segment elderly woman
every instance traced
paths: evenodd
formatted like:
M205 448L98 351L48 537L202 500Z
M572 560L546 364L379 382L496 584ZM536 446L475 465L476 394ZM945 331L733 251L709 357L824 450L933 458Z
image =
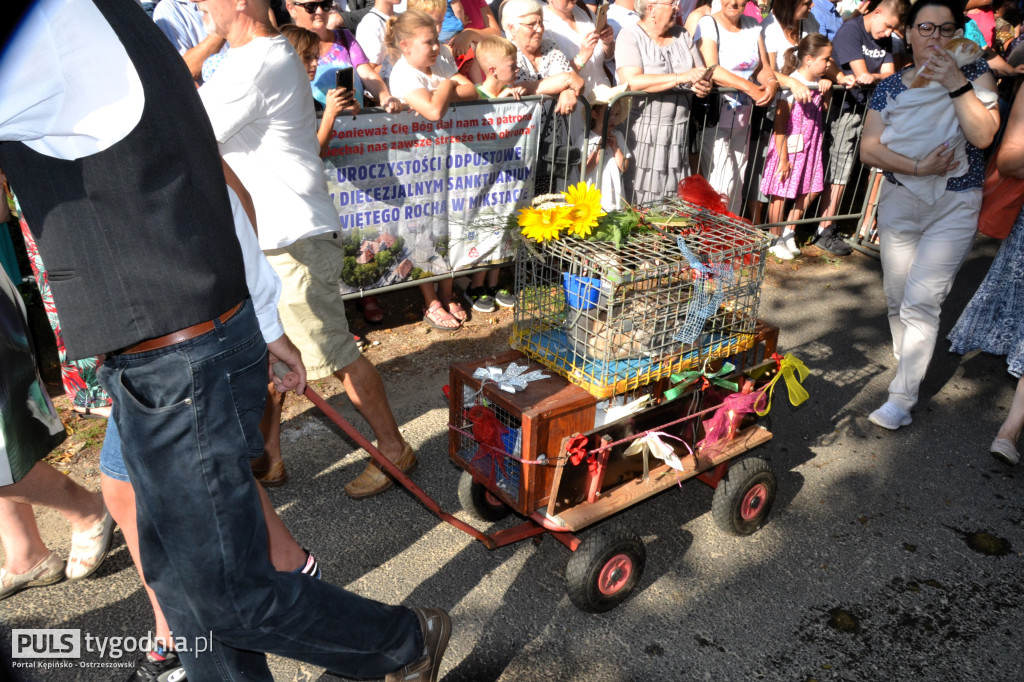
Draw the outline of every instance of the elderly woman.
M542 5L536 0L508 0L502 10L502 25L507 37L515 44L518 50L516 82L524 86L528 94L558 95L556 110L559 114L568 114L575 109L578 95L583 91L584 82L574 69L565 53L551 41L546 39Z
M983 149L991 144L1000 122L994 95L996 83L983 58L960 69L944 47L966 22L960 0L919 0L910 8L905 21L907 41L915 64L883 80L875 90L870 101L861 142L861 161L883 170L886 180L879 198L878 216L884 289L897 369L888 391L888 400L868 417L873 424L893 431L911 423L910 410L917 404L919 389L936 343L941 306L963 261L973 244L981 202L984 168ZM949 93L940 96L952 109L952 139L937 116L922 124L917 102L925 88L909 89L918 69L923 77ZM890 148L921 132L921 126L927 126L919 153L901 154ZM924 177L934 181L926 194L916 190ZM901 108L906 115L896 117Z
M639 99L626 142L634 157L626 176L627 194L633 204L646 203L674 195L679 181L690 174L689 161L686 152L687 131L692 92L703 98L710 90L703 62L688 33L675 22L678 3L647 0L635 0L635 10L642 16L636 25L623 27L616 40L615 58L619 83L628 85L630 90L665 94L657 98Z
M387 86L369 62L352 33L344 28L328 29L328 13L333 5L332 0L321 0L306 2L294 2L287 0L286 7L295 24L316 34L319 40L319 59L316 72L311 84L314 98L322 105L326 105L327 92L335 88L335 74L340 68L352 67L356 101L362 106L364 89L370 92L379 103L390 111L398 111L402 105L398 99L392 97Z
M749 149L751 101L758 106L765 106L773 102L779 84L768 57L757 20L744 14L745 0L723 0L721 9L701 19L697 26L696 41L705 63L715 67L712 80L719 86L739 89L740 93L724 94L721 98L718 127L704 131L701 152L701 166L703 174L714 188L728 198L728 209L736 214L742 210L742 187ZM751 80L757 72L760 85Z
M593 102L594 87L598 85L611 86L610 81L604 67L605 60L611 56L614 48L614 31L607 23L601 33L595 32L595 25L589 12L572 0L550 0L543 10L543 19L546 33L560 50L567 55L575 55L572 62L573 67L585 81L584 95Z

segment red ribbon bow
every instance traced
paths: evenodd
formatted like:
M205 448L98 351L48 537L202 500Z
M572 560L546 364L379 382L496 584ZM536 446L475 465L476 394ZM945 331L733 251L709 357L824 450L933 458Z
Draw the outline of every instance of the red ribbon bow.
M478 404L467 411L467 416L473 425L472 430L473 438L480 445L472 461L485 457L490 456L497 462L503 473L505 473L503 444L501 438L505 432L505 428L497 418L493 410Z
M572 465L578 465L584 461L587 461L588 470L591 475L596 475L600 465L597 457L592 457L587 448L589 440L587 437L580 434L572 436L566 446L566 452Z
M589 439L585 436L578 434L571 437L566 446L566 452L569 456L570 462L574 465L578 465L588 457L588 452L586 447Z

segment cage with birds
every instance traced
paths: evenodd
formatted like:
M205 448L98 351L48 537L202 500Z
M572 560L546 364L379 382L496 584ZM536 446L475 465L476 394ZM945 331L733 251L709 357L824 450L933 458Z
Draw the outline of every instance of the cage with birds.
M516 303L511 345L600 399L620 394L688 369L747 350L753 343L769 236L745 223L674 198L650 208L596 215L581 194L565 194L568 203L547 204L520 212L521 237L516 258Z

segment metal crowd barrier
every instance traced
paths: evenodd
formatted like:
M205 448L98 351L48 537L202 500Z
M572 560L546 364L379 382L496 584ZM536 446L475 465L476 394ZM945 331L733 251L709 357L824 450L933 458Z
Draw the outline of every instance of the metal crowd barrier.
M875 253L869 235L861 235L864 219L869 210L875 174L859 161L859 143L862 126L855 126L855 116L863 116L870 90L857 89L861 97L844 87L834 85L830 105L824 121L824 187L803 218L792 222L767 222L767 199L759 190L765 157L772 140L775 103L762 107L746 106L747 116L724 115L712 126L707 113L692 115L695 97L692 93L673 91L661 93L623 92L609 101L608 110L622 107L614 116L604 116L600 139L607 140L618 131L618 139L625 142L631 166L624 175L622 199L631 205L642 205L676 193L676 185L685 175L701 173L717 188L732 187L727 193L733 212L749 220L757 227L766 228L790 224L815 226L826 218L833 220L842 232L855 235L850 244L868 253ZM829 192L829 164L851 166L836 212L826 215ZM852 137L842 149L834 149L833 137ZM737 93L736 89L715 87L712 92L724 96ZM607 150L603 147L598 154L598 166L603 167Z
M544 102L544 126L534 167L534 195L559 192L587 176L587 158L596 151L598 172L589 175L605 193L611 190L600 176L608 154L606 141L615 136L630 162L621 179L621 202L641 206L676 194L677 184L686 175L701 173L714 185L725 179L732 185L728 194L738 214L760 229L789 224L815 226L828 216L845 234L854 234L849 243L864 253L878 254L871 221L874 214L878 175L859 162L859 127L854 130L851 142L823 162L826 172L824 189L801 220L790 222L767 222L767 198L758 192L767 148L772 142L774 103L764 107L747 106L747 117L726 114L711 126L707 114L694 115L693 93L672 91L663 93L625 92L615 96L607 106L596 110L599 121L592 134L599 134L600 148L594 151L591 140L592 109L582 97L574 113L563 117L554 113L556 98L544 95L522 99ZM863 114L869 91L861 90L863 98L856 97L852 91L836 85L825 121L824 152L832 151L834 135L842 136L851 127L851 115ZM474 274L495 267L491 265L457 270L345 294L346 300ZM829 188L828 163L852 167L835 214L825 216ZM730 178L716 167L715 150L735 164ZM726 97L738 93L735 89L716 88L712 91ZM456 108L480 102L452 103ZM382 109L365 109L362 113L381 113ZM513 99L491 100L492 103L508 103Z
M682 90L659 93L629 92L619 93L605 106L592 108L582 97L574 114L561 116L554 113L556 98L549 96L525 97L523 101L544 101L544 124L543 139L533 166L535 196L559 192L584 178L595 182L603 193L612 192L601 172L608 156L608 141L613 135L628 158L628 166L619 179L622 203L639 207L676 194L678 182L688 175L701 173L714 186L730 185L728 195L734 212L762 230L783 225L808 226L812 232L822 220L830 219L854 249L877 258L879 253L877 230L877 197L883 178L880 172L859 162L859 145L870 88L834 86L824 121L823 157L824 186L801 220L769 222L767 198L759 190L764 164L773 134L775 103L761 107L745 104L746 116L724 115L715 123L706 108L694 107L695 95ZM493 268L488 266L458 270L345 295L348 299L471 274ZM829 212L830 169L846 166L850 169L842 188L841 198L834 210ZM715 150L731 159L742 172L721 173ZM739 93L735 89L714 87L712 92L724 98ZM596 152L596 170L588 175L587 160ZM591 137L598 134L600 148L595 151ZM452 103L455 108L480 102ZM848 138L846 145L838 145L838 138ZM509 98L489 102L500 103L515 101ZM366 113L383 111L369 108Z

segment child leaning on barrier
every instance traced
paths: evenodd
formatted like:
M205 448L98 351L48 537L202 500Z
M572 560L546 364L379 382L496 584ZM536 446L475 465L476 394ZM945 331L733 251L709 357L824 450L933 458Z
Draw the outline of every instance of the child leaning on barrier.
M592 109L592 125L588 141L588 151L586 181L598 187L601 192L601 203L603 211L614 211L622 208L621 199L623 192L622 178L627 169L630 157L627 143L621 128L628 105L628 99L619 99L611 104L595 103ZM601 149L604 149L604 159L599 167Z
M772 147L770 146L761 182L761 192L770 197L769 223L781 223L787 201L794 200L786 220L794 222L802 217L808 206L822 190L824 169L822 159L823 117L829 103L831 83L823 78L829 67L832 51L831 42L821 34L812 33L801 39L798 45L787 50L783 72L805 85L818 84L819 90L813 91L809 102L800 103L789 91L777 103ZM791 225L771 227L775 240L768 252L782 260L791 260L801 253L795 242L795 227Z
M344 88L335 88L328 90L326 97L326 106L322 106L322 115L317 128L317 137L322 158L326 153L335 121L342 114L356 115L360 108L351 91ZM281 27L281 33L290 42L302 61L311 82L315 77L319 56L319 43L316 34L294 24L287 24ZM314 98L314 108L320 108L320 104Z
M394 66L390 76L389 85L392 95L407 103L412 110L430 121L439 121L453 101L477 99L476 87L457 72L449 50L438 42L438 24L441 19L419 10L411 9L389 19L385 41L391 53ZM468 313L454 294L451 278L439 281L437 292L431 283L420 284L425 304L424 321L436 329L444 331L456 331L468 317Z
M481 98L486 99L501 97L512 97L519 99L526 91L523 86L514 86L517 74L517 48L510 40L499 36L487 36L478 43L475 49L475 56L483 76L483 81L477 85L476 90Z
M477 99L475 87L465 77L458 74L449 49L439 44L437 26L434 17L424 11L412 9L389 19L385 41L391 54L394 64L389 81L392 94L406 103L417 113L432 121L439 121L452 101Z
M525 91L524 86L513 86L517 73L517 49L511 41L499 36L486 36L475 47L475 60L484 77L484 81L475 87L482 100L503 97L521 98ZM486 313L494 312L498 305L505 307L514 307L515 299L509 290L498 287L499 272L500 268L496 266L490 270L478 272L472 275L470 285L465 291L465 295L475 311Z

